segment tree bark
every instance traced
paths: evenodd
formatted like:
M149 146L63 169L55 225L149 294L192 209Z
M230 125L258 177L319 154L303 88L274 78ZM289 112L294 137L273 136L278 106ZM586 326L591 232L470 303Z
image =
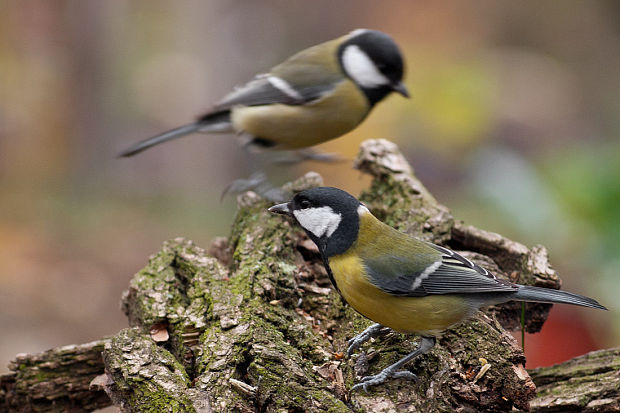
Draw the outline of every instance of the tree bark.
M444 333L431 353L415 360L407 367L419 377L416 382L396 380L366 392L350 393L349 388L363 375L375 373L411 351L416 345L416 338L395 333L373 340L351 358L345 357L346 341L371 323L347 306L332 288L315 246L296 225L266 211L270 204L251 193L242 194L229 239L216 239L207 251L182 238L168 241L143 270L136 274L122 300L131 328L89 347L92 371L85 373L79 389L90 379L105 372L92 383L92 398L72 396L71 387L59 398L54 391L36 393L38 366L19 357L11 368L15 372L0 378L5 408L52 412L52 404L64 399L75 412L101 407L103 391L124 411L269 412L320 412L507 411L515 408L554 411L566 399L556 393L561 388L575 388L569 377L582 365L580 383L589 381L589 389L605 389L598 397L593 390L569 406L574 409L590 406L617 406L618 395L618 368L607 370L609 356L590 356L565 363L571 371L539 369L532 373L543 390L535 400L536 387L524 367L525 356L507 329L520 328L521 304L508 304L490 308L467 322ZM504 278L522 283L559 289L560 281L548 262L546 249L540 245L530 249L505 237L456 222L446 207L439 204L417 179L395 145L383 139L363 142L355 167L373 176L372 186L359 197L380 220L411 234L455 249ZM530 332L539 331L551 306L528 303L524 326ZM323 183L318 175L311 172L285 189L293 192ZM604 384L595 384L601 374L610 379ZM52 364L53 372L69 375ZM95 357L103 350L103 360ZM595 367L597 360L606 364Z
M620 412L620 347L612 349L596 351L580 356L558 365L531 370L530 373L537 386L537 396L531 403L531 412L558 412L577 411L593 413Z
M108 339L103 339L95 342L79 345L73 345L52 349L42 353L30 355L21 353L8 367L14 372L0 376L0 411L47 412L56 411L89 411L110 405L110 400L103 390L90 390L91 381L97 376L103 374L104 370L103 360L101 356L104 346Z

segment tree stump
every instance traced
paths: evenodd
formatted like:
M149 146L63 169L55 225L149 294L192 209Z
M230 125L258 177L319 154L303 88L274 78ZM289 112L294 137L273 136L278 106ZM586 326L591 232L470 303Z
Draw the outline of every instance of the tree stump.
M520 347L506 329L520 328L521 303L495 306L444 334L431 352L406 366L420 378L416 382L394 380L366 392L350 393L349 389L363 375L376 373L416 347L416 337L392 333L367 343L351 358L345 356L346 341L371 323L346 305L332 288L316 248L299 227L266 211L271 204L250 192L238 197L238 209L229 238L217 238L207 251L182 238L165 242L163 247L132 280L121 301L131 327L110 338L84 347L73 346L73 359L63 362L58 349L39 355L18 357L11 367L14 372L0 377L0 409L20 411L88 411L112 402L127 412L324 412L507 411L513 410L557 411L601 408L617 412L619 387L618 349L597 353L552 368L534 370L533 377L542 390L536 400L536 385L524 367L525 359ZM394 144L384 140L364 141L355 166L373 177L372 185L359 197L377 217L392 226L423 239L448 246L500 276L521 283L559 289L560 280L548 262L546 249L540 245L532 248L454 220L448 209L438 203L420 182ZM532 333L541 329L551 305L527 303L525 328ZM292 192L323 184L319 175L310 173L284 188ZM576 386L586 383L588 387L577 397ZM563 388L576 397L559 395ZM606 383L595 384L603 376Z

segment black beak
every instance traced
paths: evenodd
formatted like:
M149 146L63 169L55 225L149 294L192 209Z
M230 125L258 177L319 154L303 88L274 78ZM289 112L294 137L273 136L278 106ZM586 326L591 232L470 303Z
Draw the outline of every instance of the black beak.
M274 213L285 215L291 215L291 212L289 208L287 203L281 203L283 204L278 204L273 206L269 208L268 209L269 212Z
M406 87L403 82L400 82L392 86L392 89L396 92L407 98L409 98L410 97L408 89Z

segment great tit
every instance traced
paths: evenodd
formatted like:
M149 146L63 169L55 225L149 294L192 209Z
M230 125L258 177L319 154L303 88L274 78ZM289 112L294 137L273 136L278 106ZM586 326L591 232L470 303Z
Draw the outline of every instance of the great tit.
M134 155L155 145L196 132L215 133L237 133L249 144L266 148L289 150L306 148L338 137L354 129L368 114L375 105L394 90L407 98L409 93L402 82L404 66L400 50L391 37L377 30L358 29L342 37L305 49L228 94L208 112L192 122L137 143L120 154L125 157Z
M376 375L365 377L353 387L354 390L380 384L389 378L416 378L411 372L399 369L406 363L433 348L439 333L471 317L480 307L514 300L547 303L562 303L604 309L596 300L573 293L544 288L515 284L498 278L488 271L450 249L417 239L396 230L375 218L363 204L351 195L337 188L319 187L300 192L289 202L272 206L268 211L290 216L301 226L318 247L324 264L334 287L355 310L376 323L350 341L348 351L349 355L369 338L391 329L399 332L420 334L423 338L417 349Z

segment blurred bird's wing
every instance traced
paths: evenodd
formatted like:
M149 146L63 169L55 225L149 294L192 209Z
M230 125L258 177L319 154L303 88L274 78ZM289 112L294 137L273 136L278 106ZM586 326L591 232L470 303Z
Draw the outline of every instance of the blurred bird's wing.
M299 85L272 74L264 74L258 76L243 86L237 88L217 103L211 113L230 109L235 106L253 106L273 104L302 105L318 99L324 94L334 89L336 82L329 78L327 83L307 85Z
M519 289L517 285L497 278L488 271L455 252L440 246L409 238L411 245L411 251L420 250L420 242L424 244L423 253L404 253L406 245L402 245L390 253L378 255L373 258L363 260L370 282L382 290L392 295L407 296L423 296L435 294L461 294L495 292L513 292Z
M303 50L292 56L282 63L274 67L267 73L256 76L253 80L231 92L215 105L213 112L217 112L229 109L236 105L251 106L273 104L302 105L318 99L335 88L338 83L344 81L346 78L340 67L335 50L339 40L332 41ZM334 44L329 46L329 42Z

